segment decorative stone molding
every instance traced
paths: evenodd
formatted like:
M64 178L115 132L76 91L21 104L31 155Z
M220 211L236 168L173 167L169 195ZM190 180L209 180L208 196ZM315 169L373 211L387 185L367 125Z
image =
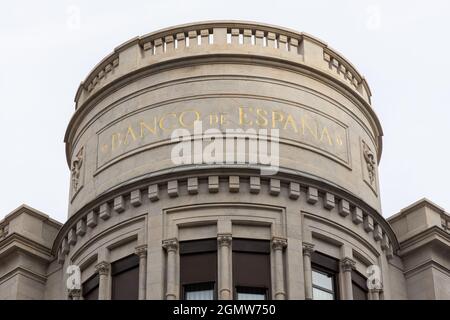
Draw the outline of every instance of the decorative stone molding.
M235 193L239 192L240 186L240 181L239 176L230 176L229 179L229 191L233 193Z
M208 179L208 189L210 193L217 193L219 190L219 177L217 176L209 176Z
M374 225L373 218L371 216L367 215L365 215L363 219L363 227L366 232L370 232L374 230Z
M159 188L158 184L153 184L148 187L148 198L153 202L159 200Z
M103 220L108 220L111 216L111 209L109 204L107 203L103 203L100 207L99 211L99 215L98 216Z
M168 193L169 197L177 197L179 195L178 186L178 181L176 180L170 180L172 181L168 181L167 186Z
M334 208L335 206L335 199L334 195L326 191L325 196L323 199L323 205L325 209L330 210Z
M140 257L140 258L148 256L147 255L147 245L145 244L143 245L137 246L135 249L135 254Z
M362 223L363 221L363 212L359 207L355 207L353 210L352 215L352 219L353 223L357 224L357 225Z
M173 251L177 251L178 249L178 240L175 238L170 238L172 239L167 239L162 241L162 245L164 249L168 252Z
M124 213L127 209L127 201L136 206L142 204L142 197L140 189L136 189L130 193L129 201L126 197L127 193L125 192L121 195L117 195L108 202L105 202L98 207L91 210L85 215L81 215L67 230L59 248L60 252L58 258L64 259L65 255L70 251L70 245L76 244L77 240L77 236L85 236L87 227L94 229L99 223L98 217L100 216L104 221L111 217L111 209L109 202L114 203L114 210L120 210L119 208L124 208ZM328 210L333 210L333 206L336 202L336 197L332 192L321 190L321 194L317 188L296 182L272 178L268 178L266 181L269 185L269 193L274 196L280 196L282 187L286 188L286 194L291 199L297 199L301 196L302 190L302 186L306 189L305 198L306 202L314 206L322 198L322 202ZM361 208L345 199L339 198L337 201L339 214L344 218L351 213L353 223L358 224L363 224L363 229L368 233L373 231L373 236L376 241L382 240L384 235L386 239L381 244L386 256L392 257L394 253L394 249L389 238L387 233L379 222L375 222L371 214L364 212ZM201 180L196 177L185 178L187 193L193 195L199 192L199 183L204 183L205 179ZM249 193L256 194L261 191L261 178L256 176L248 176L249 186ZM209 192L215 193L219 192L219 176L207 176L207 188ZM231 175L228 177L230 192L232 189L241 191L240 185L242 180L241 176ZM148 186L148 196L150 201L157 201L159 198L159 188L157 183ZM179 179L167 181L168 189L177 194L181 192Z
M95 268L99 275L108 275L110 270L110 263L103 261L95 265Z
M86 220L82 218L77 222L76 229L76 234L81 237L85 235L86 231Z
M250 193L254 194L258 194L260 191L261 186L260 185L260 177L251 176L250 179Z
M280 180L278 179L270 179L270 194L273 195L279 195L281 189Z
M295 200L299 198L300 196L300 185L299 183L291 182L289 184L289 198Z
M308 187L307 190L306 198L308 203L313 204L317 203L318 199L318 190L316 188L312 187Z
M341 216L344 217L348 216L350 213L350 206L349 202L343 199L342 198L339 202L338 211Z
M116 211L118 213L123 213L121 212L125 211L125 205L124 196L119 196L114 199L114 211Z
M98 221L98 217L97 213L92 210L88 213L87 218L87 225L88 227L93 228L96 226L97 226Z
M348 272L354 269L355 269L356 263L354 260L348 257L344 257L340 262L341 270L344 272Z
M72 197L74 197L77 192L78 192L82 185L82 171L84 159L84 147L81 147L73 160L72 159L71 166L71 170L72 192Z
M274 250L282 250L287 247L287 239L285 238L277 237L273 237L272 240L272 246Z
M141 205L142 203L142 197L141 190L137 189L138 190L133 190L130 194L130 202L133 207L137 207Z
M198 178L196 177L192 177L194 178L188 178L187 183L187 187L189 195L190 194L198 194Z
M303 255L309 256L310 257L314 251L314 247L315 245L311 243L305 242L303 242L302 245Z
M231 246L232 240L232 235L230 234L218 234L217 239L219 246Z

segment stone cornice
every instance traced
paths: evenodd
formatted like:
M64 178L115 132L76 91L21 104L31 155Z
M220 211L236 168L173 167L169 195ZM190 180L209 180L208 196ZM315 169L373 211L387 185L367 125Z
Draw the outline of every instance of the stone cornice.
M401 256L407 255L412 251L424 246L432 242L436 242L445 244L446 246L450 246L450 234L437 226L432 227L427 229L409 238L404 241L400 242L400 249L398 253Z
M56 255L63 244L65 250L70 250L70 246L67 245L69 241L68 237L70 232L71 240L76 243L78 235L75 230L80 219L89 219L88 214L97 215L100 206L106 203L113 203L115 198L127 196L130 193L140 189L140 195L149 199L149 201L158 201L163 189L157 186L166 184L170 181L184 181L191 177L195 177L195 179L201 179L202 183L209 183L211 177L220 177L224 179L231 176L237 176L241 177L240 181L254 177L258 178L259 183L263 180L278 180L281 188L288 188L287 192L281 192L277 190L276 196L287 196L289 201L298 201L299 197L293 198L289 196L295 183L301 186L302 201L307 201L307 190L315 190L319 197L332 194L335 202L335 207L338 208L338 204L344 199L351 208L358 208L374 222L380 226L381 237L386 254L390 256L394 252L398 249L398 242L390 226L378 212L366 204L360 199L336 186L332 186L324 181L315 180L311 178L303 177L293 173L279 172L278 176L260 178L258 175L260 171L241 168L240 170L235 168L228 170L223 168L215 174L214 168L208 167L207 170L203 170L180 172L172 172L169 174L140 180L131 185L127 185L111 191L92 202L70 217L66 224L61 229L57 236L52 249L53 254ZM170 190L178 196L180 192L181 184L177 182L176 186L177 190ZM97 219L96 224L90 227L95 228L97 223L101 223L101 219ZM201 181L197 181L197 192L201 189L198 185ZM238 192L252 192L252 190L241 190ZM313 205L317 205L322 202L316 200ZM186 189L186 194L193 194L191 189L189 193ZM207 192L213 197L214 193ZM168 192L165 187L163 192Z
M61 228L63 224L51 218L46 214L25 204L22 204L22 205L15 209L10 213L5 216L3 220L0 221L0 228L7 224L15 218L20 215L24 213L28 214L57 228Z
M0 243L0 258L4 255L9 253L15 250L19 250L37 257L44 260L48 262L52 260L53 256L50 248L45 247L41 244L27 238L19 234L15 233L11 233L4 239Z

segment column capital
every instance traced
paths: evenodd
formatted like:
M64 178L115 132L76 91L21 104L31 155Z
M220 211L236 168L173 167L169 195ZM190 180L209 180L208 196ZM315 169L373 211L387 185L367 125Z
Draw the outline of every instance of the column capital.
M174 252L178 250L178 242L177 238L170 238L172 239L167 239L162 241L162 245L164 249L168 252L174 251L172 252Z
M232 242L232 235L230 234L218 234L217 237L218 244L221 246L230 246Z
M342 259L341 258L340 265L343 272L349 272L353 269L355 268L356 262L352 259L348 257L346 257Z
M314 251L314 247L315 245L311 243L305 242L302 243L303 254L310 257Z
M69 297L73 298L71 299L74 300L79 300L81 296L81 289L69 289L68 292Z
M135 248L135 254L139 256L141 258L142 258L147 256L147 246L145 243L144 245L140 245L136 247Z
M100 275L109 275L110 263L103 261L95 265L95 268L99 274Z
M272 240L272 245L273 249L278 250L282 250L287 247L287 239L280 237L273 237Z

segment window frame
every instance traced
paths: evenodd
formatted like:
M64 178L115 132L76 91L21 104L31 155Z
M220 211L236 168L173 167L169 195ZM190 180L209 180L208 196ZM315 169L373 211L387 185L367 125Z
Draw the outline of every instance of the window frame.
M317 285L312 284L312 289L315 288L331 294L333 295L333 300L340 300L340 293L339 280L338 282L339 276L339 260L325 254L315 251L311 254L311 281L312 279L312 272L316 271L323 274L332 276L332 284L334 292L330 292L330 290Z

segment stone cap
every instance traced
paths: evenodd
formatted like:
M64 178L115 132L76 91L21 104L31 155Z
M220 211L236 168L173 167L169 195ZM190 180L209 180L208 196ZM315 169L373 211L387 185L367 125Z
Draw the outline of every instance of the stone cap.
M23 237L50 249L58 232L61 228L62 224L55 220L50 218L49 216L25 204L23 204L17 208L7 215L6 215L4 219L0 221L0 242L6 239L10 236L16 235Z
M424 231L434 227L438 228L450 233L450 215L441 207L426 198L422 198L403 209L398 213L388 218L387 220L391 225L400 242L404 241Z
M326 73L344 84L370 105L371 92L366 80L346 58L323 41L306 33L268 24L253 22L229 20L231 21L208 21L184 24L159 30L127 41L115 48L113 52L100 61L91 71L79 87L75 97L76 109L80 108L88 98L101 88L124 75L159 62L187 56L195 56L201 54L245 54L275 57L303 64ZM199 37L200 44L191 41Z

